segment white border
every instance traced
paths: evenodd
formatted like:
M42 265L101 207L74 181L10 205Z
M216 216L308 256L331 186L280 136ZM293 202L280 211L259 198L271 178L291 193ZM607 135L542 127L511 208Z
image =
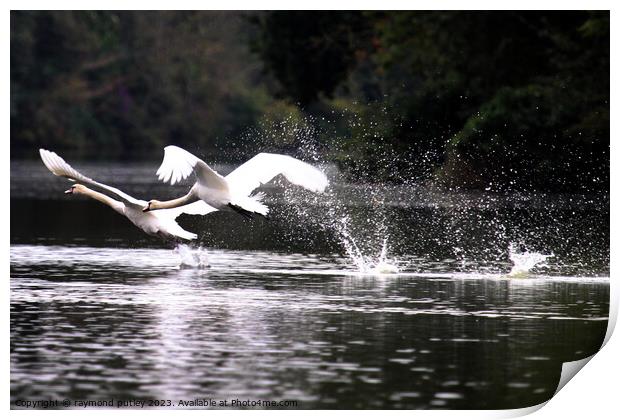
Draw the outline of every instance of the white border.
M5 157L4 176L4 198L9 196L10 186L9 141L10 137L9 116L10 61L9 57L10 39L10 9L111 9L122 10L139 9L156 10L160 9L213 10L327 9L400 10L412 9L425 10L467 9L476 10L526 9L545 10L581 9L596 10L611 10L611 35L612 45L617 46L617 32L614 27L616 10L612 1L568 1L556 2L537 0L506 1L502 2L471 0L466 2L454 0L436 1L335 1L289 2L268 0L262 1L229 0L225 2L214 2L178 0L174 2L154 1L91 1L86 4L80 1L58 1L53 3L42 1L7 1L9 8L5 13L3 21L2 44L4 51L2 94L3 99L1 119L6 137L0 144L0 149ZM531 417L537 419L561 418L565 420L576 419L582 420L585 416L597 418L608 418L617 413L617 384L620 349L620 341L613 335L605 346L579 374L577 379L571 381L552 399ZM374 418L378 413L371 411L344 412L340 411L298 411L291 413L284 411L208 411L174 411L115 411L113 415L120 418L167 418L181 415L195 418L216 417L226 418L244 416L267 418L288 418L292 416L303 418L313 418L317 416L337 417L352 415L361 418ZM393 418L469 418L474 419L515 417L536 408L519 410L497 411L390 411L386 414ZM618 287L613 275L618 271L618 224L612 216L611 223L611 286L612 296L609 333L616 322L618 310ZM10 415L20 419L43 416L55 418L77 417L110 418L110 412L90 410L87 414L82 411L11 411ZM9 410L9 311L5 310L2 320L4 344L2 361L6 375L2 385L6 409ZM9 274L9 236L10 206L0 206L3 223L2 230L4 237L4 272ZM611 138L616 140L618 132L616 105L618 98L616 81L612 79L611 97L612 111ZM617 172L612 165L611 176L611 215L615 214L618 209L616 197L618 182ZM2 293L8 309L9 291L7 275ZM616 55L612 47L612 75L618 74ZM617 163L617 145L612 141L611 155L613 162Z

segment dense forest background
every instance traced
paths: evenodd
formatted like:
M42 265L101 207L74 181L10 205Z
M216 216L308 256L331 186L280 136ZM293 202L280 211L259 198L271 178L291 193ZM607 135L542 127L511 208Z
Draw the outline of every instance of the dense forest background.
M46 147L76 159L161 159L163 145L178 144L213 161L243 159L262 149L298 154L308 151L336 163L353 179L397 182L424 181L440 187L496 190L609 191L609 113L610 63L609 12L563 11L545 12L446 12L303 12L96 12L12 11L11 16L11 158L36 158L38 147Z

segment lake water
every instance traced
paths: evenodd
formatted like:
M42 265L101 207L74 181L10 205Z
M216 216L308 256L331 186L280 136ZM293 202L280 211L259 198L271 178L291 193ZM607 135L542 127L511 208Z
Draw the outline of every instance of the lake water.
M50 175L40 162L12 162L11 173L11 401L42 399L98 400L161 399L173 401L199 399L296 401L294 408L519 408L541 403L554 395L563 362L587 357L598 350L605 334L609 307L609 196L438 193L418 186L356 185L335 181L332 192L319 197L277 184L266 188L272 217L247 221L234 214L215 213L206 217L182 216L181 225L199 234L203 249L188 251L207 261L211 268L181 268L185 255L145 235L126 220L101 204L62 194L69 182ZM76 164L84 173L142 198L170 198L184 192L184 188L154 183L157 164ZM509 277L515 252L536 252L552 255L525 275ZM376 263L385 243L389 264L399 267L399 273L375 274L366 269Z

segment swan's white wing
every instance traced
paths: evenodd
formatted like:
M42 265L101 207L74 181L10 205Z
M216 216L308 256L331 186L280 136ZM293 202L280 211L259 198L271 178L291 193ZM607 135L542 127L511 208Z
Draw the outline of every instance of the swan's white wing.
M116 188L98 182L83 175L73 168L56 153L43 149L39 149L40 155L44 164L54 175L67 178L72 181L80 182L93 185L106 190L114 194L127 205L138 207L143 207L147 204L146 201L139 200L127 194Z
M175 208L154 210L149 213L165 221L169 233L188 240L192 240L197 238L197 235L182 228L175 220L178 217L183 213L195 215L204 215L211 212L217 211L218 210L210 206L200 199L199 201Z
M188 177L193 171L199 182L208 187L216 189L227 189L226 179L208 166L205 162L183 149L176 146L168 146L164 148L164 158L161 165L157 171L158 179L166 183L173 185Z
M154 210L150 212L158 216L162 216L171 218L176 219L179 215L183 213L193 215L205 215L209 213L217 211L218 210L210 206L201 200L196 201L196 202L175 208Z
M309 164L289 156L285 155L265 153L260 153L237 168L226 177L230 188L236 194L248 195L262 184L267 183L276 176L281 174L290 182L315 192L323 192L329 183L327 178L323 172Z

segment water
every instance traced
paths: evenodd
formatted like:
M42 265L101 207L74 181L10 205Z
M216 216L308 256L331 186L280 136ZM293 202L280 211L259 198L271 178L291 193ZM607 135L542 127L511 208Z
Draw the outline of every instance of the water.
M509 257L513 264L512 270L508 273L508 276L516 278L521 277L528 277L532 275L532 270L536 267L542 267L547 265L543 265L548 259L554 256L551 254L547 255L536 252L526 251L519 251L516 244L511 243L509 247Z
M183 269L188 268L206 269L211 267L208 263L208 258L206 250L203 250L200 246L196 248L194 245L178 244L174 250L179 256L180 260L179 268Z
M559 379L561 362L587 357L598 350L605 334L609 307L609 198L604 197L534 195L443 194L417 186L365 186L336 182L333 191L319 199L291 188L267 187L267 204L272 208L271 219L247 222L233 214L216 213L205 218L184 215L181 225L200 234L201 248L169 248L145 236L122 217L96 203L62 195L66 183L47 174L38 162L13 162L11 172L11 400L26 399L193 399L197 398L295 400L300 408L517 408L539 403L551 397ZM104 182L113 182L141 198L169 198L184 191L153 183L155 163L138 165L74 165ZM519 276L510 275L519 266Z

